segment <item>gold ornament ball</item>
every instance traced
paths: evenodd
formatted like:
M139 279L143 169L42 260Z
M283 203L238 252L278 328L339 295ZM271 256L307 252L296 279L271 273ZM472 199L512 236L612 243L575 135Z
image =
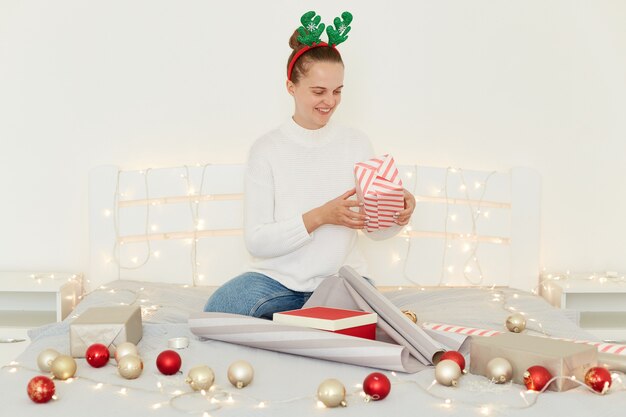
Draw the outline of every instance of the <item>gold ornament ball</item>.
M417 317L416 313L410 310L402 310L402 313L414 323L417 323Z
M138 378L141 374L143 370L143 363L140 357L132 354L129 354L122 357L118 362L118 371L120 375L126 379L134 379Z
M114 356L116 361L118 364L121 358L127 355L139 356L139 354L136 345L130 342L124 342L117 346L116 347Z
M507 329L511 332L517 333L521 333L526 327L526 320L523 315L519 314L520 313L515 313L508 317L506 321L506 325Z
M344 385L340 381L336 379L327 379L322 382L319 386L317 392L317 397L325 406L329 407L333 407L342 406L346 408L347 404L345 400L346 392Z
M509 361L503 358L499 357L490 360L487 364L487 376L491 381L499 384L504 383L508 381L512 378L512 372L513 374L512 366Z
M458 363L449 359L445 359L438 362L435 368L435 378L438 383L445 386L457 386L459 378L462 376L462 371Z
M71 357L66 355L58 355L52 362L50 368L51 371L56 378L60 380L65 380L74 376L76 371L77 367L76 361Z
M193 390L197 391L204 390L209 390L214 383L215 377L213 370L209 367L205 365L201 365L192 368L189 370L188 375L185 381L191 386Z
M252 367L247 361L240 360L231 364L228 370L227 375L230 382L236 387L240 389L246 386L252 382L254 375L254 371Z
M60 354L59 352L53 349L45 349L38 355L37 362L39 369L44 372L50 372L52 363Z

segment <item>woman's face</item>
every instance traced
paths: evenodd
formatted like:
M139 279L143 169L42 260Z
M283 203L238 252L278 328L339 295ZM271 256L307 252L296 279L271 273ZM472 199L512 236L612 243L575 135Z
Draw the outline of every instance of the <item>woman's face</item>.
M343 87L344 69L342 63L330 62L314 62L309 66L307 75L299 80L297 84L287 79L287 88L289 93L294 97L295 105L294 121L306 129L319 129L327 124L341 100L341 91Z

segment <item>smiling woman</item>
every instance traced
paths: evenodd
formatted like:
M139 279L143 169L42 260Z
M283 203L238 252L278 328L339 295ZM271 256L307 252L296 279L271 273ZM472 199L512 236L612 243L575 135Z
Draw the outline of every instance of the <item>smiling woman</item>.
M365 261L356 247L358 229L376 240L396 235L402 226L408 223L415 206L414 197L405 189L404 208L395 214L395 227L369 232L366 228L369 219L353 197L356 193L353 170L356 163L370 159L374 156L369 139L360 131L332 124L330 120L340 103L344 77L344 65L336 46L347 39L352 16L348 11L333 20L334 25L327 28L329 44L319 40L325 26L315 12L307 12L301 18L302 25L293 33L289 43L293 50L289 58L286 85L288 93L294 98L294 113L283 125L258 139L249 152L245 176L244 230L246 246L253 259L249 271L231 280L219 288L206 303L205 311L234 313L271 319L274 312L301 308L316 288L326 277L336 274L343 265L350 265L362 275L366 274Z

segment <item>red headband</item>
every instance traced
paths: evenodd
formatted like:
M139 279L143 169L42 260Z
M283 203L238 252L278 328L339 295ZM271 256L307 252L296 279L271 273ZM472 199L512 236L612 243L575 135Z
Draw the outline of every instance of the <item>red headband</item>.
M320 42L318 43L314 43L310 46L307 45L297 51L297 52L292 59L289 64L287 74L288 80L291 80L292 72L296 62L302 55L308 51L317 47L328 46L335 48L334 43L332 46L324 42Z

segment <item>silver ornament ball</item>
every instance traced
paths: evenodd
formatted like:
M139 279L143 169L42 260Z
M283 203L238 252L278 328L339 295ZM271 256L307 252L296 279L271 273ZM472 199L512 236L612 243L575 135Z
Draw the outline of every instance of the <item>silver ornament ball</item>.
M141 374L143 370L143 362L140 357L132 354L127 354L119 359L118 364L118 371L120 375L126 379L134 379L138 378Z
M71 357L66 355L59 355L52 361L51 366L51 371L56 378L60 380L66 380L74 376L77 369L77 365L75 360Z
M487 376L491 381L499 384L504 383L510 380L512 376L513 371L512 366L509 361L501 357L497 357L490 360L487 364Z
M418 321L416 313L411 310L402 310L402 313L414 323L418 323L416 322Z
M515 333L521 333L526 327L526 320L524 316L518 313L515 313L508 317L506 321L506 326L509 331Z
M462 371L458 363L449 359L445 359L438 362L435 368L435 378L438 383L445 386L456 386L460 377L462 376Z
M230 382L236 387L240 389L246 386L252 382L254 375L254 371L251 365L247 362L243 360L239 360L231 364L228 370L227 375Z
M135 344L128 342L124 342L116 346L114 355L116 362L117 360L118 364L121 358L127 355L132 355L139 356L138 350Z
M344 385L340 381L336 379L327 379L322 382L319 386L317 392L317 397L326 407L348 406L345 400L346 392Z
M44 350L38 355L37 362L39 369L44 372L50 372L52 362L61 354L57 351L49 348Z
M209 390L214 383L215 377L213 370L209 367L205 365L201 365L192 368L189 370L188 375L185 381L191 386L193 390L197 391L204 390Z

